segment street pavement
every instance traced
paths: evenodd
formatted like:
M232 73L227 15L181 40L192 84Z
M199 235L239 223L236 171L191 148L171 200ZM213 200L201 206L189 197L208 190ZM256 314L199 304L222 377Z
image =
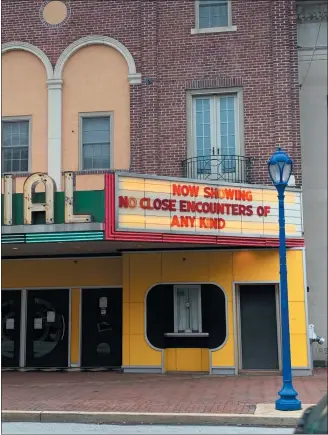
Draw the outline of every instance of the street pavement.
M224 414L254 414L258 404L274 403L282 384L281 375L212 376L197 374L178 374L152 375L126 374L115 372L2 372L2 411L10 410L23 411L56 411L140 413L191 413ZM293 383L303 404L316 404L327 391L327 369L316 369L313 376L303 377L295 377Z
M132 426L110 425L77 424L71 423L2 423L2 434L13 434L17 435L24 434L50 434L54 435L65 434L90 434L92 435L101 434L156 434L217 434L293 434L293 428L277 428L255 427L211 426Z

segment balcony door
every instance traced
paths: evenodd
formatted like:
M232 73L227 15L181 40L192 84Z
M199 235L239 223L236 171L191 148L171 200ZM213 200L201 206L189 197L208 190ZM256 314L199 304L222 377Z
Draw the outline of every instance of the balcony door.
M193 119L192 134L193 139L192 144L192 159L188 163L193 166L188 168L192 173L192 178L228 181L232 181L236 182L241 168L239 168L240 150L238 108L237 94L225 94L223 95L202 95L193 97L192 106L192 115Z

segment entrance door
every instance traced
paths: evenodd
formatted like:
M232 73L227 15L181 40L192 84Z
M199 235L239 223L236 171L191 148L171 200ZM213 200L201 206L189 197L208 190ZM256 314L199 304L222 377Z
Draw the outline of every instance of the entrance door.
M122 289L82 289L82 338L81 342L82 346L81 363L81 367L121 367L122 363Z
M241 368L252 370L274 370L279 369L277 326L276 295L274 285L241 285L239 290L240 294L240 329L242 361Z
M0 292L2 297L1 306L2 333L1 338L1 363L3 367L19 367L20 345L21 310L21 290L4 290Z
M59 290L29 290L27 294L27 320L26 343L26 366L31 367L68 367L68 362L69 306L69 290L57 289Z

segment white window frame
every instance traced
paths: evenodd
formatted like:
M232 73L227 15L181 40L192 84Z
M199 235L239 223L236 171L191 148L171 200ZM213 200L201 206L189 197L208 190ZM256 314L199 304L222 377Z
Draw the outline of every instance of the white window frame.
M113 136L114 114L113 110L108 112L83 112L79 113L79 170L84 172L97 171L107 171L113 169L113 160L114 156L113 147L113 142L114 134ZM83 167L83 119L88 118L99 118L102 117L109 117L110 138L110 142L109 147L110 145L109 155L110 163L109 168L105 168L85 169Z
M194 116L194 101L196 97L216 97L234 95L236 96L235 119L236 155L244 156L244 121L243 98L243 93L242 88L222 88L224 89L206 90L194 90L187 93L187 137L188 141L187 152L187 158L197 157L196 128L196 124ZM218 141L220 136L220 123L215 119L213 111L211 110L211 136L215 138L215 147L217 148ZM214 103L214 98L211 101L211 109ZM211 144L211 152L214 145L214 144Z
M232 32L237 31L237 26L232 25L232 0L227 0L228 6L228 26L217 27L201 28L199 26L199 10L200 0L195 0L195 28L191 29L191 34L213 33L228 32ZM209 2L212 0L208 0Z
M201 334L202 332L202 321L201 298L201 285L189 285L183 284L185 285L175 285L174 288L174 333L177 334L183 335L187 334L188 335ZM196 332L190 331L186 331L182 332L178 330L179 321L178 314L178 309L177 296L178 290L182 290L181 289L185 290L192 289L196 289L198 293L198 331Z
M15 174L20 174L29 173L31 172L32 164L31 157L32 159L32 152L31 148L32 140L32 116L28 115L30 116L3 116L1 119L1 130L2 128L2 123L5 122L15 122L28 121L28 126L29 130L28 135L28 167L27 171L25 171L2 172L2 173ZM1 159L1 166L2 164L2 157ZM2 147L2 142L1 144L1 149Z

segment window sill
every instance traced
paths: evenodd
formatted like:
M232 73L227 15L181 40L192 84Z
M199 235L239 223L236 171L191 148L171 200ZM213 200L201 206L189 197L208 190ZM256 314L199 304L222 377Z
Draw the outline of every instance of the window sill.
M24 177L28 177L33 174L31 173L33 172L4 172L0 174L3 177L7 175L9 175L13 177L14 178Z
M205 28L195 28L191 29L191 33L192 35L201 34L216 33L235 32L237 31L237 26L229 26L225 27L221 27Z
M163 334L167 337L178 338L188 337L197 338L208 337L209 335L209 333L201 332L203 333L195 333L189 332L191 333L167 333Z

